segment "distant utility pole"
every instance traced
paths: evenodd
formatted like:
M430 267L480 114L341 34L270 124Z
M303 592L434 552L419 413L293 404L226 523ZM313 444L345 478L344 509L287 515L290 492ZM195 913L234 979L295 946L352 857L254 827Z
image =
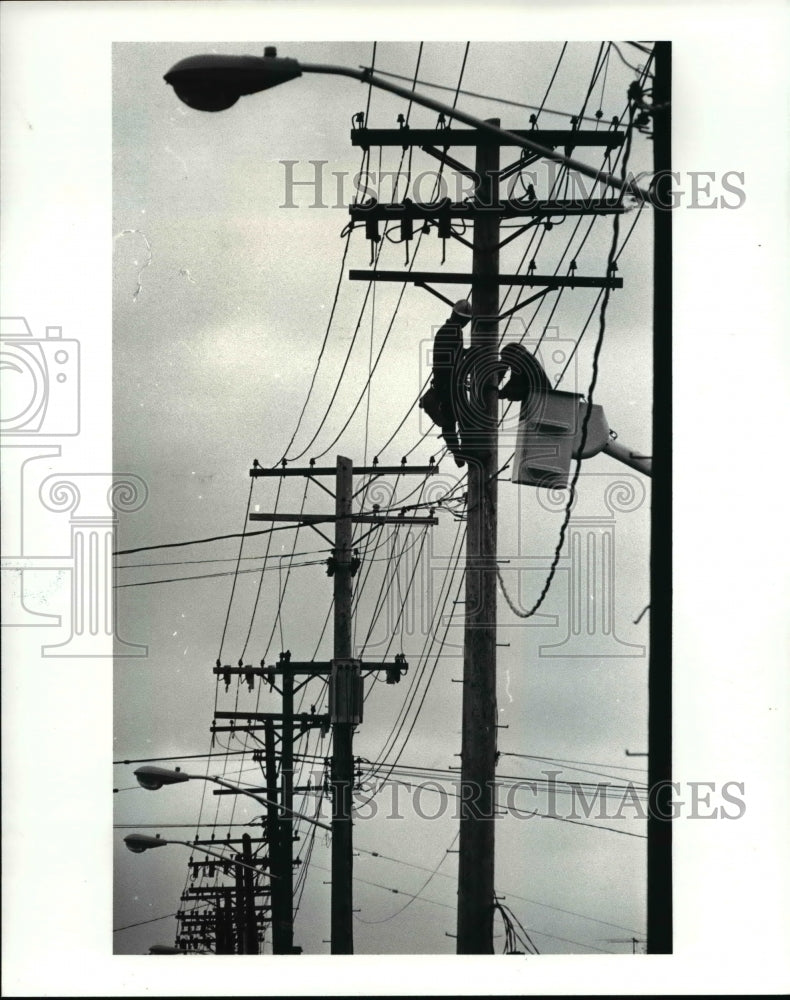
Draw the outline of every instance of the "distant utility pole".
M228 866L236 870L236 886L225 885L189 886L181 895L181 902L197 901L214 903L216 908L214 918L188 911L179 911L178 917L182 925L182 935L188 938L198 936L201 943L208 944L213 936L217 954L233 954L258 953L258 931L259 917L270 911L269 905L256 903L257 897L269 895L269 886L255 886L253 877L245 882L242 867L229 861ZM190 862L190 868L211 867L211 862ZM212 840L205 843L230 845L230 840ZM223 862L216 862L213 867L223 868ZM248 854L248 850L243 847L243 854Z
M377 671L386 671L387 683L396 683L409 667L400 655L391 663L365 663L353 657L352 579L361 563L353 551L352 523L370 524L370 531L387 524L436 525L437 517L352 512L354 474L375 478L388 475L432 475L438 473L438 466L375 466L354 468L351 458L338 456L335 467L282 468L264 469L257 465L249 471L252 477L275 476L335 477L335 508L333 514L252 513L249 520L295 522L307 525L332 544L332 555L327 561L327 573L334 578L334 639L332 662L293 662L289 651L282 652L276 666L215 666L214 673L223 676L228 684L231 675L243 675L250 684L257 675L275 687L275 678L281 677L282 713L216 712L215 719L234 720L231 726L212 725L212 732L241 728L266 730L267 787L251 791L272 791L273 729L280 727L282 806L279 819L267 813L273 876L272 895L275 953L293 953L293 821L293 743L313 725L332 726L333 746L331 773L332 795L332 845L331 950L333 954L353 954L353 835L353 730L362 721L363 677ZM329 711L325 714L294 713L294 693L316 676L325 676L329 682ZM318 525L334 523L334 541L323 534ZM296 675L306 679L295 685Z
M428 130L358 128L351 132L353 145L419 146L426 152L474 181L475 199L454 204L447 198L431 205L367 203L350 208L351 221L365 221L368 238L378 239L377 223L399 220L403 239L413 238L414 221L435 223L440 238L456 238L470 247L466 239L452 230L451 219L473 220L472 273L351 270L350 279L412 282L452 306L452 301L430 285L461 284L472 287L472 326L470 356L463 369L469 374L469 401L458 403L462 448L468 459L468 525L465 576L465 613L457 937L458 954L493 954L495 844L495 795L497 727L496 697L498 396L497 391L498 321L551 292L566 287L622 288L622 280L608 273L604 278L569 275L499 274L499 247L551 217L623 213L618 199L539 200L533 195L502 200L499 182L538 159L537 154L500 169L500 149L521 133L443 128ZM624 133L616 128L605 131L573 129L523 132L543 147L599 146L610 150L623 145ZM514 285L541 289L503 313L499 312L499 286ZM449 146L475 147L475 170L447 155ZM500 242L500 221L506 218L520 221L513 234ZM487 123L498 127L498 118Z
M236 866L237 901L236 906L237 913L239 950L244 954L259 954L258 930L255 906L253 861L250 835L245 833L242 837L242 852L236 859L245 863L243 868L241 864Z
M350 688L355 684L360 673L353 662L352 613L352 513L353 467L350 459L337 457L335 501L334 592L334 618L333 671L330 695L334 695L330 712L336 719L333 725L332 767L333 821L331 860L332 897L331 914L332 954L353 954L352 877L353 853L352 817L353 765L352 741L354 722L361 721L362 703L361 690L358 702ZM341 706L338 687L341 683L345 689L345 704Z

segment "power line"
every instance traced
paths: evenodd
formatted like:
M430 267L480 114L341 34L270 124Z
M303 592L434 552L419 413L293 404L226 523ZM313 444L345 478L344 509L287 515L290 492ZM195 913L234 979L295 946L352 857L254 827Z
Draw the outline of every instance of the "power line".
M313 457L316 459L321 458L338 442L347 429L359 407L372 378L375 373L393 328L407 286L405 282L398 296L391 319L363 390L343 426L336 436L324 450ZM470 45L467 41L465 48L454 100L452 107L456 106L461 84L465 70ZM412 272L424 233L422 229L418 236L413 257L407 268L407 272ZM433 198L438 190L440 184L444 165L442 161L435 181ZM385 241L381 242L377 251L374 270L378 265L378 261ZM371 281L368 288L368 293L373 282ZM313 439L317 437L317 432Z
M459 833L458 831L453 838L449 846L442 854L436 865L415 895L413 896L397 910L385 918L374 920L366 920L360 917L356 917L360 922L368 924L379 924L388 922L398 916L409 906L413 903L415 899L421 898L422 893L432 880L439 873L439 869L446 859L448 853L458 839Z
M115 928L113 928L113 933L124 931L130 929L177 916L177 913L170 913L158 917L145 920Z
M162 543L115 551L111 554L115 557L141 552L169 548L185 547L200 544L204 544L227 539L248 538L260 535L265 535L284 530L292 530L297 526L288 524L271 528L248 532L234 533L208 537L179 542Z
M325 351L338 302L344 275L345 263L349 248L351 236L351 230L347 235L339 270L338 279L323 339L302 409L288 445L283 452L283 460L291 448L301 425L308 403L312 395L314 385ZM363 152L363 165L365 155Z
M556 65L548 85L543 99L537 113L534 117L536 123L545 105L545 103L548 98L550 91L555 80L567 48L567 41L562 46Z
M506 105L533 111L538 111L542 113L555 115L565 118L572 117L567 111L561 111L530 104L465 90L458 88L457 95L471 97L492 101ZM457 89L450 86L438 84L424 80L419 80L420 86L453 92ZM402 80L408 80L411 78L377 69L376 74ZM597 118L586 116L578 116L580 121L586 121L597 123Z
M160 562L127 564L114 566L115 570L124 570L142 568L158 568L191 565L202 565L230 562L236 557L230 556L210 559L177 560ZM330 551L329 547L321 549L306 550L293 554L297 556L315 555ZM259 561L266 556L255 555L257 556L243 556L240 562Z
M112 589L123 589L186 581L219 578L231 576L237 577L241 575L266 572L267 566L251 569L237 570L214 573L209 573L179 577L135 582L124 584L114 584ZM291 564L290 568L298 568L325 564L325 560L312 560ZM268 567L270 571L280 567Z
M556 911L625 931L641 934L642 932L629 927L576 911L539 901L535 899L521 896L506 888L504 893L500 894L501 898L505 896ZM366 849L356 845L356 849L362 853L408 867L427 872L432 871L427 867L377 852ZM437 872L439 878L454 879L455 875Z
M581 427L581 442L579 446L575 469L568 490L568 499L555 550L551 565L542 589L532 606L526 611L521 611L513 601L508 593L499 567L495 570L502 593L509 607L517 617L525 619L533 616L541 606L548 593L558 565L576 495L576 488L581 470L582 454L586 440L590 417L592 412L594 391L597 383L599 358L606 328L606 313L611 289L607 284L602 291L601 305L599 316L599 332L593 355L591 380L587 394L587 404ZM612 239L607 264L607 275L611 274L616 258L620 226L619 214L615 213L613 217ZM621 167L621 179L625 178L630 151L633 132L633 107L629 99L629 123L626 133L624 152ZM622 191L619 200L623 198Z
M217 660L221 660L223 647L229 621L237 581L239 573L239 569L246 532L246 527L248 523L252 496L255 479L251 477L243 522L243 530L240 537L238 556L233 579L233 583L229 597L228 604L217 656Z

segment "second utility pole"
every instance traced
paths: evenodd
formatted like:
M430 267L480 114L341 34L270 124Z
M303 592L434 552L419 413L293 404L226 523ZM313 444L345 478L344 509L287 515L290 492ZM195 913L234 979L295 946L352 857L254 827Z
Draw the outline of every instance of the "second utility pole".
M499 215L493 208L499 204L499 143L488 142L482 134L476 148L475 170L476 178L473 248L473 264L470 413L465 418L472 425L467 431L462 423L462 443L468 462L468 526L465 580L465 618L461 766L461 812L459 850L457 949L458 954L493 953L496 729L496 652L497 442L498 401L495 371L498 359L499 265Z
M352 910L352 867L353 851L351 806L353 783L353 766L352 745L353 725L349 722L336 722L333 726L332 743L332 788L334 796L331 851L331 949L333 954L353 954ZM334 660L350 659L352 655L352 570L351 566L353 465L350 459L338 455L337 463L335 499L336 508L334 564Z

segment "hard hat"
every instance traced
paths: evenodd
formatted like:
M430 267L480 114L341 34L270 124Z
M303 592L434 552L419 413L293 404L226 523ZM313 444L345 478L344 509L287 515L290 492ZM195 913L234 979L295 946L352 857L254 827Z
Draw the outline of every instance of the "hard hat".
M471 306L468 300L464 299L455 302L453 306L453 313L457 315L469 319L472 315Z

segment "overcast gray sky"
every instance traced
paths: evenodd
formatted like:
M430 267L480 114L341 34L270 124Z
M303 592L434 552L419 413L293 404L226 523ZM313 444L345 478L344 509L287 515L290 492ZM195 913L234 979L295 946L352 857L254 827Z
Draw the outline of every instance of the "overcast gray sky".
M253 457L269 466L283 457L305 399L338 278L348 208L337 207L337 173L344 172L346 206L361 159L348 140L351 116L366 106L367 89L346 80L310 75L213 116L181 106L161 77L174 62L206 45L124 45L114 47L114 466L143 476L151 490L146 508L120 523L120 549L229 533L241 530ZM590 622L591 636L569 634L574 597L567 555L540 617L524 624L499 598L499 750L556 759L642 783L644 760L623 755L646 748L646 616L632 624L648 602L648 483L603 455L585 463L578 510L584 533L613 539L614 635ZM497 882L542 952L629 952L631 935L644 939L644 824L619 820L612 830L509 816L498 825ZM392 465L417 444L408 461L424 465L442 444L415 409L390 445L381 451L420 391L433 328L445 319L448 308L421 289L407 287L367 398L336 445L332 444L358 398L394 313L401 287L379 285L369 304L336 400L314 443L356 325L367 286L344 279L325 356L290 456L347 455L360 465L375 455ZM122 759L206 752L215 694L211 669L217 656L233 581L229 576L119 589L118 612L123 638L149 646L148 658L117 661L115 682L115 758ZM438 667L426 686L439 641L420 659L458 536L458 524L446 512L426 545L416 528L387 607L372 629L365 655L382 659L416 551L423 553L404 626L389 654L405 651L412 670L399 687L375 686L354 742L354 753L377 762L404 702L420 691L389 759L417 768L455 768L460 742L461 605L456 605ZM355 823L358 846L394 860L360 854L355 866L356 946L359 953L453 953L455 896L455 812L435 789L423 792L416 809L439 817L421 820L409 802L403 820L384 819L393 794L386 786L376 798L379 816ZM624 286L611 299L596 398L625 443L650 454L650 220L643 216L618 263ZM282 578L270 558L244 662L273 661L281 647L304 659L314 655L332 590L321 566L295 566L288 583L279 623L270 641ZM505 481L500 486L500 550L506 587L526 608L539 593L556 542L561 515L532 489ZM507 339L546 337L541 354L549 372L558 373L593 315L561 388L583 393L591 376L590 359L598 324L595 290L574 290L525 309L508 328ZM563 44L471 44L461 89L536 106L543 101ZM186 849L136 857L125 852L117 830L116 927L174 911L184 880ZM531 245L539 273L566 272L572 258L582 275L604 275L612 221L600 218L591 229L568 220ZM123 557L120 565L169 563L119 572L120 584L232 570L237 541ZM545 102L541 126L564 128L583 110L600 45L570 43ZM154 795L139 790L118 792L116 821L123 825L197 822L203 791L192 785ZM296 922L296 942L311 954L328 951L328 850L319 835ZM612 52L586 103L587 116L603 111L603 127L624 110L626 87L636 75ZM222 661L236 663L245 645L259 574L239 576L223 647ZM463 60L465 44L430 42L423 48L419 79L455 88ZM281 54L354 66L371 62L372 42L348 44L278 44ZM403 545L404 529L378 550L359 605L356 638L361 651L389 562L380 557ZM272 556L304 553L295 563L325 558L326 542L305 530L273 535ZM461 95L459 105L480 117L500 116L505 127L527 128L530 110ZM118 952L133 953L174 935L172 919L114 935ZM413 76L419 45L388 43L377 46L377 69ZM325 208L303 186L288 198L284 160L296 161L292 177L309 181L315 160L325 161ZM371 126L392 127L407 103L374 90L368 115ZM417 149L412 166L417 198L428 200L437 164ZM213 772L253 782L259 769L247 755L213 763ZM500 774L543 778L547 763L503 755ZM228 830L230 801L207 799L200 821ZM418 267L439 269L442 244L434 237L421 241ZM502 251L502 272L518 271L530 233ZM300 509L304 482L285 480L279 510ZM255 707L258 696L234 685L218 708ZM345 267L367 266L370 246L356 230ZM637 133L629 166L635 172L650 167L650 144ZM252 504L272 510L277 489L274 480L257 481ZM458 244L447 246L446 269L470 270L470 251ZM416 893L443 856L437 875L409 908L387 888ZM397 170L400 149L371 157L370 170ZM402 267L403 245L385 244L379 267ZM459 475L445 460L433 498L452 487ZM552 179L543 164L536 164L538 195L548 197ZM560 781L599 780L560 762ZM436 114L414 106L411 127L434 125ZM304 510L325 510L327 497L312 487ZM607 492L618 482L631 495L620 511ZM502 434L502 463L513 450L513 421ZM545 812L547 798L524 795L517 804ZM250 53L257 45L208 46L209 51ZM243 556L263 555L266 537L249 541ZM329 742L313 739L303 751L324 756ZM133 785L130 767L118 767L116 785ZM425 687L428 693L407 743L402 745ZM418 480L397 483L399 499L419 488ZM589 582L601 614L603 582ZM277 711L277 697L262 695L259 707ZM234 820L257 814L238 801ZM319 681L310 688L307 705L320 697ZM637 215L630 203L622 238ZM329 632L317 656L330 657ZM227 560L183 566L183 559Z
M188 116L159 78L173 60L231 38L235 52L257 51L276 38L360 39L358 60L367 62L372 38L542 39L617 37L674 39L674 158L686 190L690 171L743 172L747 199L738 211L680 211L675 214L674 620L675 768L681 780L746 781L748 809L739 823L678 822L674 834L677 953L664 961L608 958L503 962L461 962L450 953L427 960L300 960L298 979L256 959L155 962L111 951L143 952L152 941L172 939L172 920L111 936L110 928L172 912L183 883L186 850L118 858L118 911L111 910L111 819L139 825L197 821L201 789L188 785L167 796L106 790L131 785L130 768L110 769L111 681L108 658L65 660L41 655L42 644L69 638L71 572L29 572L32 610L63 615L61 629L3 628L4 991L11 995L257 994L268 992L610 992L787 992L788 802L776 789L786 783L787 626L786 514L779 465L787 419L786 376L787 138L778 108L788 91L786 6L771 0L747 4L385 4L2 3L2 282L4 315L25 316L38 339L52 323L80 342L82 355L81 431L43 471L109 473L112 424L129 426L117 469L145 475L152 489L148 506L118 526L123 545L240 530L251 457L274 461L289 439L303 395L276 348L285 329L310 372L339 269L341 210L281 212L282 158L326 158L336 170L356 168L347 137L350 115L364 108L364 87L327 80L294 81L286 91L249 99L221 117ZM122 635L149 645L150 658L118 664L114 756L206 751L213 700L211 672L227 607L227 579L121 590ZM524 632L523 653L503 647L500 697L517 750L613 764L643 739L643 661L608 664L597 687L589 664L538 657L539 645L561 641L560 628L545 624ZM641 841L557 823L504 821L499 831L498 881L526 925L582 942L629 935L585 920L617 919L631 880L641 886L638 861L621 853ZM626 289L613 295L598 398L621 437L641 448L647 385L634 392L634 418L612 403L611 377L620 387L645 378L649 234L640 222L622 262ZM454 856L448 855L437 875L400 917L398 896L366 883L356 884L360 917L391 921L357 927L357 945L413 948L418 926L427 949L446 947L454 922ZM356 841L397 861L359 856L358 876L417 893L431 870L453 838L455 823L371 823ZM458 747L458 661L441 662L402 760L445 767ZM480 92L540 102L560 44L529 50L521 64L482 58L483 43L475 42L466 70ZM624 641L643 642L644 628L628 625L644 602L645 513L617 517L617 628ZM335 331L297 447L305 447L326 407L363 289L344 281ZM402 363L443 316L439 303L410 289L387 349ZM505 508L527 492L501 484L502 524L525 526L524 551L544 565L557 522L529 496L522 516ZM369 452L392 433L420 379L403 367L404 388L374 379ZM321 567L294 569L285 606L288 644L318 630L295 614L328 596ZM317 949L329 926L320 842L297 921L297 942ZM34 554L69 559L65 517L42 511L34 480L25 510ZM372 692L356 745L371 760L381 749L406 687ZM112 41L186 42L127 51L118 58L115 216L110 229L113 134ZM427 46L424 77L455 85L462 49ZM292 252L310 280L268 282L273 259ZM237 656L253 596L241 589L226 656ZM354 399L343 388L317 448L330 442ZM266 586L252 645L268 637L276 585ZM515 123L522 111L468 99L467 109ZM571 80L554 82L565 112L580 98L578 64ZM111 408L110 350L131 384ZM366 325L349 368L349 386L367 373ZM568 608L561 576L544 610L559 617ZM370 112L391 126L398 111L375 94ZM410 423L391 447L396 461L419 435ZM339 448L356 457L365 443L354 424ZM374 334L379 343L390 306L379 291ZM366 247L354 240L346 266L367 263ZM256 223L275 216L277 240L266 241ZM561 331L579 328L576 308L557 317ZM381 45L381 65L398 66L397 47ZM621 670L620 716L607 699ZM400 72L412 73L417 41L406 48ZM741 387L744 408L728 409L733 384ZM445 524L434 532L443 553L452 545ZM419 258L437 264L439 247L431 240ZM466 266L468 254L451 250L447 266ZM124 229L144 230L155 258L148 266L143 238ZM404 648L414 660L421 647L407 632ZM319 102L330 109L319 132L315 112ZM534 593L536 571L522 581L526 597ZM401 264L399 247L386 247L393 268ZM259 493L262 510L274 501L271 487ZM217 384L230 386L219 403L210 399ZM13 479L4 463L4 508ZM573 842L550 842L549 825ZM631 353L611 352L633 334ZM269 332L263 364L252 363ZM589 240L596 262L606 246ZM222 474L197 484L202 469ZM303 232L313 254L293 242ZM547 903L586 915L557 914Z

